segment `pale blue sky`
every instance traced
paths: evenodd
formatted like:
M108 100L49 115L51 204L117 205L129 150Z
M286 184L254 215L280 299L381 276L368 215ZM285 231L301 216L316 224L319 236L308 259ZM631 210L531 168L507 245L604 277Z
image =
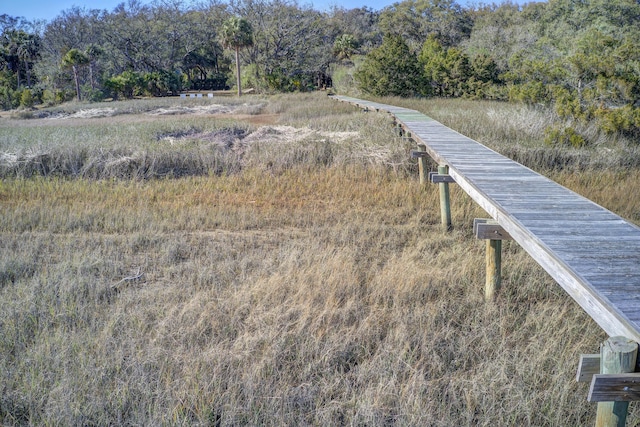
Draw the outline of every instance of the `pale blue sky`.
M29 20L42 19L49 21L59 15L61 11L71 8L73 6L90 9L104 9L111 11L120 3L125 2L122 0L0 0L0 15L5 14L12 16L22 16ZM299 0L299 4L309 4L318 10L323 10L328 8L332 5L339 5L346 8L352 8L365 6L378 10L396 2L396 0L344 0L340 1L332 0ZM488 0L484 1L470 0L459 0L458 2L464 6L469 4L488 3L500 3L500 0ZM524 4L531 0L514 0L512 3ZM152 1L142 0L143 3L149 3Z

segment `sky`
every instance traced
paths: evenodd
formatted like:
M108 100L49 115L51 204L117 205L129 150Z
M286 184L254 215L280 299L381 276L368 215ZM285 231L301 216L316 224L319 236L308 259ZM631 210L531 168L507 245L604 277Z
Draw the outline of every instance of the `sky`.
M119 4L125 2L124 0L0 0L0 15L5 14L12 16L24 17L28 20L43 20L50 21L57 16L63 11L75 6L88 9L104 9L111 11ZM375 10L379 10L400 0L299 0L298 4L305 5L310 4L315 10L325 10L334 5L338 5L348 9L365 6L369 7ZM471 4L499 2L501 0L488 0L484 1L470 0L457 0L460 5L467 6ZM513 3L523 4L532 0L514 0ZM142 3L149 3L152 1L142 0Z

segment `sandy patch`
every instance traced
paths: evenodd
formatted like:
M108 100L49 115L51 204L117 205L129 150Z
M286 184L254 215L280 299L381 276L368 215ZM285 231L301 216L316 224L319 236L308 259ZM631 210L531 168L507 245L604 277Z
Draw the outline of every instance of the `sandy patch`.
M167 115L179 115L192 114L196 115L219 114L228 114L234 111L235 109L228 106L213 104L214 105L198 106L176 106L165 108L160 108L144 113L152 116Z
M158 136L158 141L167 142L171 145L196 140L201 141L214 142L221 146L225 146L229 148L237 144L241 141L243 145L247 146L256 143L274 143L312 141L329 141L338 143L347 140L358 138L361 135L357 132L328 132L318 131L307 127L303 128L298 128L290 126L268 126L261 126L254 131L250 133L242 129L223 129L211 132L185 131L173 132Z
M309 140L330 140L334 142L339 142L360 136L359 132L328 132L318 131L307 127L301 128L297 128L289 126L262 126L245 138L245 143L249 144L256 141L264 142L268 141L281 142L285 141L290 142Z
M67 113L62 113L54 114L50 116L46 117L46 119L74 119L79 118L83 119L96 118L110 117L114 116L118 111L114 108L93 108L91 109L83 109L71 114Z

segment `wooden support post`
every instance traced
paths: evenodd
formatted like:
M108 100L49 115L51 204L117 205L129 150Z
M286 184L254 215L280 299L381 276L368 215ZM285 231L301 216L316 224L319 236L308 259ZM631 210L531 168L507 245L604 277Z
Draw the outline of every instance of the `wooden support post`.
M419 173L420 181L420 185L426 185L428 181L428 175L429 171L428 164L428 160L425 155L418 158ZM418 144L418 151L422 153L427 151L425 144Z
M438 184L439 186L440 197L441 217L441 222L443 227L446 231L450 231L452 228L451 214L450 207L449 184L446 182L442 182ZM443 165L438 165L438 174L444 175L448 175L449 166Z
M618 336L610 338L601 345L601 359L600 374L618 374L634 372L635 370L638 348L638 344L634 341L627 338ZM625 425L629 401L616 401L614 402L599 402L597 408L596 427L617 427Z
M394 135L398 136L399 134L399 129L400 125L395 117L393 117L393 127Z
M502 241L490 239L486 241L486 269L485 292L485 301L493 301L501 286L501 257Z
M497 293L501 286L501 258L502 240L508 240L512 238L495 220L487 219L481 219L475 218L473 227L476 238L486 240L486 269L485 292L485 298L488 302L494 300Z

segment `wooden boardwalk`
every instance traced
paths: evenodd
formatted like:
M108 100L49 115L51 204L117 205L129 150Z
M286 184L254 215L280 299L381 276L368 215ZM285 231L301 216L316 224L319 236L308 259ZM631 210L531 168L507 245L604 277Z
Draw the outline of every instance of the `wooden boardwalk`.
M343 96L335 96L338 100L350 103L365 109L390 112L415 141L426 146L428 154L438 163L449 167L449 175L553 277L610 336L623 336L640 342L640 229L617 215L522 165L499 154L471 139L414 110L370 102Z

